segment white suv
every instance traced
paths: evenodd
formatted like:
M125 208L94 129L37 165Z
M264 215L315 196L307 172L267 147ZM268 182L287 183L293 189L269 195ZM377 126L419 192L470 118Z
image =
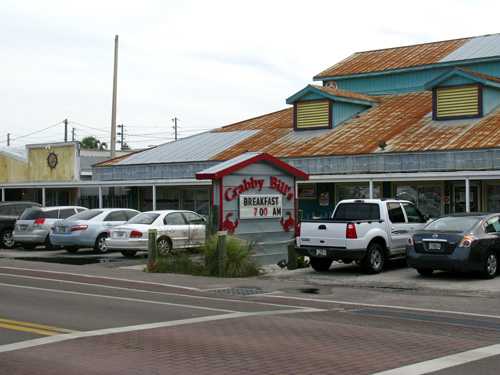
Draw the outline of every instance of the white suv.
M26 209L16 222L12 235L15 242L21 244L24 249L33 249L39 245L45 245L46 249L51 250L58 248L50 242L49 234L52 226L56 221L67 218L79 212L87 210L87 208L78 206L55 206L51 207L39 207Z

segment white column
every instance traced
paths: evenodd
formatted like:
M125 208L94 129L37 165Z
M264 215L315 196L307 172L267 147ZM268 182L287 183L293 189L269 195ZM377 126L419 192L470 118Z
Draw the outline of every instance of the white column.
M152 209L155 210L156 210L156 185L153 185L152 188Z
M103 208L102 190L102 186L99 186L99 208Z
M466 198L465 196L466 202L466 212L470 212L470 181L468 176L467 175L465 182L465 190Z
M46 204L46 191L45 187L42 187L42 206L45 206ZM36 192L36 187L35 190Z
M374 183L373 185L373 180L370 180L369 183L369 198L372 199L373 199L374 195L373 193Z

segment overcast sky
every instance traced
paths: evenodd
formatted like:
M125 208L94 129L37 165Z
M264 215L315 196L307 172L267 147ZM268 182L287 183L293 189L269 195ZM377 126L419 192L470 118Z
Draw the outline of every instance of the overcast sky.
M267 0L240 1L236 0L164 0L118 1L0 0L0 147L6 147L8 132L12 148L30 144L64 141L64 119L68 120L68 140L72 140L73 128L76 141L91 135L110 145L115 37L119 36L118 63L117 124L124 125L125 141L132 149L160 144L174 140L173 118L177 118L179 139L187 136L287 108L286 99L313 82L313 76L356 52L468 37L499 33L500 0L476 0L433 0L407 1Z

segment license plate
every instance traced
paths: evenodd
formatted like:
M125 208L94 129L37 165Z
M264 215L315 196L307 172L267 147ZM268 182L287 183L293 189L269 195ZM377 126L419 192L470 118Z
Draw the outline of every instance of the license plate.
M441 250L441 243L429 243L429 249L432 250Z
M64 232L66 229L66 227L62 226L59 227L59 232Z
M325 256L327 255L327 250L323 249L316 249L316 255Z
M115 234L115 238L124 238L125 236L125 232L116 232Z

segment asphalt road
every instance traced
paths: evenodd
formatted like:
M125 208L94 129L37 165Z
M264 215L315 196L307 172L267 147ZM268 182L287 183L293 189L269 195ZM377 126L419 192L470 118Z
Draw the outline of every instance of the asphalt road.
M336 264L328 272L318 273L309 268L292 271L269 266L264 276L244 279L221 279L141 272L141 255L128 260L119 253L94 255L90 249L71 254L61 251L0 250L0 360L3 370L18 374L39 373L138 373L187 373L376 374L472 374L498 374L500 359L500 279L482 280L471 274L437 273L431 277L422 277L401 262L392 262L380 275L364 275L357 266ZM141 358L158 350L158 345L172 344L167 357L145 363ZM137 331L147 338L135 347ZM92 355L82 362L83 352Z

